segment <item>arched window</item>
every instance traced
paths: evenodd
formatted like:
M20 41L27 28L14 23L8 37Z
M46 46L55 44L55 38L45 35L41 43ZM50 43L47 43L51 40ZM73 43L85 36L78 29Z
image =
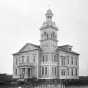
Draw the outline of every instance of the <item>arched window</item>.
M48 38L48 33L47 35L47 40Z
M48 33L44 32L44 36L43 34L44 39L48 39L49 37Z
M75 74L77 77L77 68L75 68Z
M61 65L64 66L65 64L65 56L61 56Z
M47 39L47 36L45 35L47 35L45 31L44 34L44 39Z
M55 32L52 32L51 35L51 39L55 39L56 37Z
M74 64L73 61L73 56L71 56L71 64L73 65Z
M71 70L71 74L73 77L74 74L73 67Z

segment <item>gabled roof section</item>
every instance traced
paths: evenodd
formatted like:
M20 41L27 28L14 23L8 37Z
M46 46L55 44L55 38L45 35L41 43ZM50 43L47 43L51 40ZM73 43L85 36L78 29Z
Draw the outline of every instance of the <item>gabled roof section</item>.
M62 51L74 54L79 55L79 53L72 51L72 46L70 45L64 45L62 46L58 46L58 50L62 50Z
M25 52L35 50L37 50L41 47L39 46L31 43L27 43L16 53L12 55L15 55L16 54Z
M21 52L32 50L40 48L39 47L39 46L31 43L27 43L18 51Z

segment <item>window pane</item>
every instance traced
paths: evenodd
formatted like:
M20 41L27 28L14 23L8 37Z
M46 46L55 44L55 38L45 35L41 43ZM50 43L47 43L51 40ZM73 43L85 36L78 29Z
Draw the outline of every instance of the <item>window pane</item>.
M44 55L43 57L43 64L44 62Z
M16 68L15 74L17 75L17 70Z
M67 56L67 64L69 64L69 56Z
M55 66L55 75L57 75L57 68Z
M75 60L75 64L77 65L77 57Z
M44 67L42 67L42 75L44 75Z
M71 69L71 74L73 77L73 69Z
M71 63L73 66L73 56L71 56Z
M75 69L75 73L77 77L77 69Z
M17 64L17 57L16 59L16 66Z
M47 67L45 67L45 75L47 75Z
M61 56L61 63L64 67L65 63L65 57L63 56Z
M65 70L61 70L61 75L65 76Z
M33 57L33 62L35 62L35 54Z

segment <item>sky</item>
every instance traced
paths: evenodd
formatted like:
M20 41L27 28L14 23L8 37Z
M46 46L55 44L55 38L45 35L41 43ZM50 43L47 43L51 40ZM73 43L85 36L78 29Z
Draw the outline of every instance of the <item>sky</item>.
M88 49L88 26L88 0L0 0L0 73L4 73L11 74L13 73L13 58L12 54L19 51L25 44L26 43L31 43L39 45L40 44L39 39L40 41L40 30L39 30L45 20L45 15L46 11L50 8L54 14L53 20L55 21L57 26L59 29L58 33L58 37L59 43L58 41L58 46L61 45L69 44L73 46L73 50L79 53L80 54L79 59L79 74L81 75L88 76Z

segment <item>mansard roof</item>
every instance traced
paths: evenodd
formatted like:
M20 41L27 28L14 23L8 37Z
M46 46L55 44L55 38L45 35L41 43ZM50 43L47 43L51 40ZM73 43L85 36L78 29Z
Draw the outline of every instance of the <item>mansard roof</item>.
M70 53L77 55L79 55L79 53L72 51L72 46L70 45L61 45L63 46L58 46L57 50L59 50Z
M30 43L26 43L18 52L13 54L13 55L17 55L17 54L26 52L30 51L37 50L41 47L40 46Z

